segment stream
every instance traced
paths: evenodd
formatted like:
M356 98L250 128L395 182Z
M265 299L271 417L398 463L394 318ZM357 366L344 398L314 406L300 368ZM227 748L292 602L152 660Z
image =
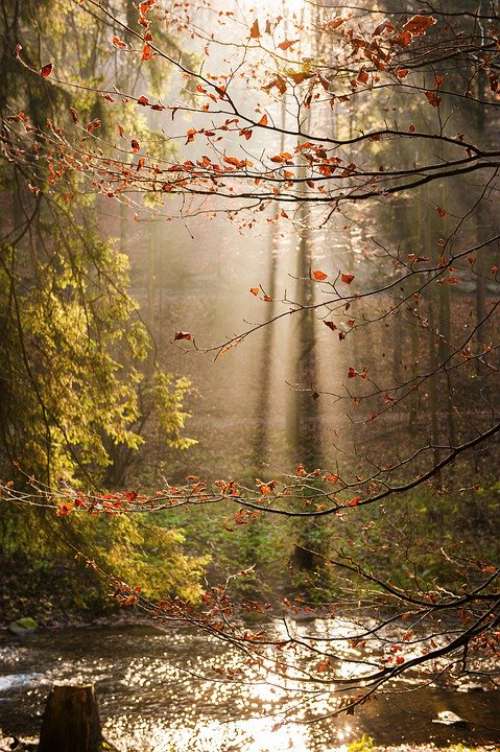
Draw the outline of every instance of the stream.
M54 682L93 682L96 686L101 716L106 737L124 752L262 752L347 750L348 744L366 734L382 745L415 745L433 743L438 746L461 743L472 746L492 744L500 738L500 690L486 691L479 687L465 687L460 691L432 686L401 688L359 708L355 715L342 715L313 724L291 723L276 729L276 715L280 708L280 690L269 685L213 683L203 680L204 669L210 664L228 665L232 658L224 644L201 635L174 629L161 631L151 626L86 627L40 632L21 639L6 634L0 635L0 728L4 734L36 738L47 693ZM452 711L467 723L446 726L433 722L442 711Z

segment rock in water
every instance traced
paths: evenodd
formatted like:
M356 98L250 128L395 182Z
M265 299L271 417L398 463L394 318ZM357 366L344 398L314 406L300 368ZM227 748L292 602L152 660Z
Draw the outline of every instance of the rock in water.
M451 711L446 710L438 713L438 717L431 722L445 725L466 725L467 721Z
M9 631L13 634L20 637L25 636L34 632L38 627L36 620L30 617L25 617L10 623L8 627Z

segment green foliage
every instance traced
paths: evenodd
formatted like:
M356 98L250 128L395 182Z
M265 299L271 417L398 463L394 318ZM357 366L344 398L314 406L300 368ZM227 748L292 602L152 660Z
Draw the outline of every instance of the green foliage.
M9 508L3 509L0 518L0 547L3 559L2 570L10 573L13 580L9 585L19 599L19 606L10 611L4 606L3 610L12 618L17 618L25 595L33 609L37 602L43 619L51 612L53 597L57 602L57 607L69 611L103 611L114 606L108 582L110 576L140 589L146 597L157 600L163 597L178 597L195 604L202 595L202 578L210 559L208 555L191 555L184 549L185 537L181 529L166 526L163 520L154 521L147 515L103 515L96 517L82 512L60 519L51 511ZM16 581L16 569L23 573L22 581ZM31 582L36 583L36 593L30 591ZM97 565L82 566L82 559Z

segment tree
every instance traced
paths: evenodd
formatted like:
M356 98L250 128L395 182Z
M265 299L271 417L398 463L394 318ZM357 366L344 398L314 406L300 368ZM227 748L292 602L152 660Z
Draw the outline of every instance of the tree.
M295 16L284 34L281 16L234 18L232 10L221 12L213 34L204 33L196 13L210 13L210 6L169 8L150 0L138 5L138 26L99 0L84 0L77 7L98 28L112 29L111 48L142 66L163 64L178 73L184 84L177 100L168 104L146 89L91 85L109 108L144 108L144 112L164 112L164 131L159 144L146 132L118 125L118 138L102 136L101 125L78 114L51 124L29 122L29 135L43 159L57 166L50 190L69 178L138 211L166 215L172 207L184 217L225 212L230 221L267 212L300 227L303 263L297 274L302 294L280 300L257 284L249 291L265 305L273 302L273 315L214 345L200 346L195 332L179 331L173 337L217 357L285 317L301 320L310 345L314 323L326 325L348 365L338 389L325 391L312 382L310 367L297 388L312 399L303 410L314 413L316 400L330 397L344 409L353 427L342 447L346 460L321 471L304 451L294 471L280 480L259 480L253 489L229 479L207 484L196 479L153 495L113 495L116 512L155 511L223 502L235 504L238 525L273 515L306 521L354 519L359 541L349 553L333 539L327 550L308 550L336 572L343 592L365 593L367 583L376 590L369 606L379 609L376 625L340 638L338 651L293 633L284 617L284 636L256 633L243 627L223 585L207 592L203 611L170 598L153 605L120 581L119 596L161 617L180 616L211 634L229 639L254 661L256 673L272 669L283 679L315 686L320 696L334 684L347 690L346 701L331 711L350 710L405 672L426 665L431 671L475 671L496 647L500 600L495 585L499 570L487 559L465 560L443 546L444 570L427 581L408 575L399 585L374 570L377 541L370 532L375 515L400 521L399 499L432 481L440 492L457 493L472 472L470 457L475 457L476 472L488 473L500 427L493 380L498 372L498 345L493 337L498 316L498 239L493 204L500 154L494 142L498 97L496 17L489 3L469 3L458 12L444 2L435 5L386 3L386 12L364 7L331 10L326 2ZM307 230L312 217L328 242L341 224L361 228L361 240L324 268L314 268ZM24 156L26 120L18 114L5 123L4 150L14 163L22 162L37 196L44 188ZM35 67L18 48L18 62L25 72L67 92L79 85L62 66ZM188 32L204 64L162 47L158 30L166 19L170 28ZM106 510L107 496L80 494L70 488L63 495L71 510ZM42 505L58 509L62 492L36 484L33 493ZM436 495L429 500L429 520L442 523L445 514ZM436 539L417 533L411 539L423 556ZM186 159L168 152L171 142L184 141ZM217 70L210 70L210 53L230 48L230 60L216 54ZM22 502L21 492L3 488L6 499ZM361 662L360 672L344 674L341 666ZM193 116L193 128L176 125L187 112ZM299 37L315 42L297 55ZM473 488L464 515L478 505ZM380 435L394 437L391 447L381 446ZM352 652L360 647L367 652L358 660ZM377 233L366 229L378 221ZM293 613L299 604L284 604Z

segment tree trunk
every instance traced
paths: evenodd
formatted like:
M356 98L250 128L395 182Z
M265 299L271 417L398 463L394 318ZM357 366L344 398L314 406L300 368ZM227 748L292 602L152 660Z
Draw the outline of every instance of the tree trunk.
M64 685L55 685L49 694L44 714L41 731L38 752L101 752L102 736L97 704L93 685L68 686Z

